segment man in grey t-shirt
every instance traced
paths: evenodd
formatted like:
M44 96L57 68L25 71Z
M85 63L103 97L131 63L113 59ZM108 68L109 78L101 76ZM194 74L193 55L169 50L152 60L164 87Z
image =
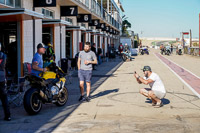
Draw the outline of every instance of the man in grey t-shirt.
M87 94L86 98L85 98L88 103L90 100L89 96L90 94L91 85L92 69L92 64L97 64L97 58L94 52L90 50L91 48L91 46L89 42L86 42L85 47L84 45L84 50L79 53L78 64L77 62L78 68L78 75L80 82L80 87L81 95L79 99L79 101L83 101L84 99L84 82L86 82L87 88Z

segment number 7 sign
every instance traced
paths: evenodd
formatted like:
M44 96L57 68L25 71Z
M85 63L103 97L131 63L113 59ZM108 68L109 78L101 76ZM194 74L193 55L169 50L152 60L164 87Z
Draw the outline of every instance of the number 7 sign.
M60 7L61 15L62 16L77 16L78 14L78 7L76 6L62 6Z

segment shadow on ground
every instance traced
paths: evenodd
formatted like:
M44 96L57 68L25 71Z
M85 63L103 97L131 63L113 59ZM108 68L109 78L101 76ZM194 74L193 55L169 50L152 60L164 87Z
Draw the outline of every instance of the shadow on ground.
M165 105L170 104L170 100L165 98L161 99L161 100L164 106ZM152 100L148 98L147 98L145 102L146 103L152 103Z
M115 89L111 90L107 90L102 92L100 92L97 94L91 96L91 99L99 98L100 97L108 95L112 93L115 93L119 91L119 89Z
M40 113L36 115L32 116L29 116L25 111L23 107L24 106L18 107L12 107L11 109L12 117L12 121L9 122L3 121L3 110L1 106L0 109L0 133L13 133L18 132L23 133L44 132L51 132L58 126L81 104L78 100L78 99L80 95L79 84L77 76L77 74L74 74L76 75L72 77L72 84L67 85L68 90L69 94L69 98L67 103L66 105L62 107L58 107L52 104L47 105L43 105L43 107ZM117 59L113 62L106 62L99 66L96 71L93 72L94 78L93 76L92 83L91 94L104 82L111 76L113 76L113 74L122 64L121 60ZM97 98L110 93L118 91L116 90L118 89L111 91L105 91L95 95L91 97L93 98Z

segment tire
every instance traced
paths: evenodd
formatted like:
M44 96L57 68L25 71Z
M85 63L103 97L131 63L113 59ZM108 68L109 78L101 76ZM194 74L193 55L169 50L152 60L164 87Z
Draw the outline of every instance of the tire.
M61 93L62 96L58 98L58 100L55 104L58 106L63 106L67 103L68 99L68 91L66 87L64 87L62 92Z
M125 62L127 59L126 55L124 53L122 56L122 60Z
M23 102L24 100L24 107L26 111L29 115L35 115L39 113L42 107L42 103L40 99L40 95L39 94L38 89L34 88L30 88L25 94L24 97Z
M147 55L149 55L149 52L147 50Z
M144 52L141 52L141 55L144 55Z

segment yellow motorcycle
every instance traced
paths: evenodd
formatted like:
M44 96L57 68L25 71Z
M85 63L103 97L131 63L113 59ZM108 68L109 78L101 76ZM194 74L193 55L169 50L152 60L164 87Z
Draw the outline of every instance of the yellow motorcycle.
M29 87L24 96L24 101L23 99L24 105L24 107L27 113L31 115L35 115L35 114L39 113L42 107L42 104L48 103L52 103L57 105L58 106L63 106L67 103L68 97L68 91L65 85L66 80L65 78L65 74L60 68L55 65L55 63L51 63L47 68L48 71L44 73L41 73L39 77L33 75L29 75L25 77L26 81L25 82L26 86L30 86Z

